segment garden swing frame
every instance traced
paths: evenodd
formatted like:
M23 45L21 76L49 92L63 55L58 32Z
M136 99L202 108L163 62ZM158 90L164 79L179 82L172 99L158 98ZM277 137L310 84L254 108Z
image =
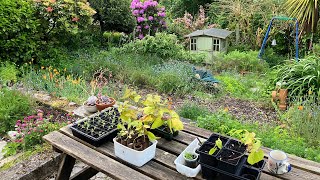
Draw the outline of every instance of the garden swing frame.
M296 36L295 41L295 52L296 50L295 57L296 61L298 61L299 57L299 23L297 19L297 18L284 17L280 16L275 16L277 17L273 17L270 22L266 33L261 47L259 52L258 57L259 59L263 59L260 57L264 54L265 48L270 31L274 21L274 20L291 21L289 20L295 21L295 31Z

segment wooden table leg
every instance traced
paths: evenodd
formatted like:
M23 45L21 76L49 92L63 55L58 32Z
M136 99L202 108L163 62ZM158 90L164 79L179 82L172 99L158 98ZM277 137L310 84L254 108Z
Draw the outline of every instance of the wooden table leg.
M62 157L63 155L62 161L60 165L56 179L57 180L69 180L72 170L75 164L76 159L72 157L67 154L63 153Z

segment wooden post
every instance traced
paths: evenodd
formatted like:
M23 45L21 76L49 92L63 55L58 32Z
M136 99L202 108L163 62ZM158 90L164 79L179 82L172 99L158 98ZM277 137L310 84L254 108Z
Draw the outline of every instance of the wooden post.
M56 179L57 180L67 180L69 179L73 168L75 163L76 159L72 157L71 156L64 153L63 152L63 156L62 161L60 165Z

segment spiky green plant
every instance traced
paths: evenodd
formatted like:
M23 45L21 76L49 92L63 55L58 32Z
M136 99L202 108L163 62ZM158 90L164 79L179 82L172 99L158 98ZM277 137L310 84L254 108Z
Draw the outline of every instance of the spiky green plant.
M281 66L277 71L277 75L276 82L280 82L282 84L282 88L287 88L289 92L289 97L293 98L295 97L313 93L313 90L317 90L314 93L319 96L320 88L320 58L314 55L313 55L306 58L299 61L300 62L291 61L286 64Z

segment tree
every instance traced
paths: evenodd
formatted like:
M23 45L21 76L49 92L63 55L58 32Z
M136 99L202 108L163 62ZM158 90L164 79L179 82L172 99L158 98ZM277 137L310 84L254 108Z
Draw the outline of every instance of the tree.
M98 21L100 24L101 31L116 31L128 33L132 32L134 28L135 24L135 20L132 14L131 15L130 4L130 0L89 0L89 1L91 5L96 11L97 12L94 17L95 21Z
M317 27L319 20L319 10L320 2L317 0L286 0L288 1L284 4L287 10L291 17L296 17L300 22L303 26L303 30L307 33L315 33L317 29Z

